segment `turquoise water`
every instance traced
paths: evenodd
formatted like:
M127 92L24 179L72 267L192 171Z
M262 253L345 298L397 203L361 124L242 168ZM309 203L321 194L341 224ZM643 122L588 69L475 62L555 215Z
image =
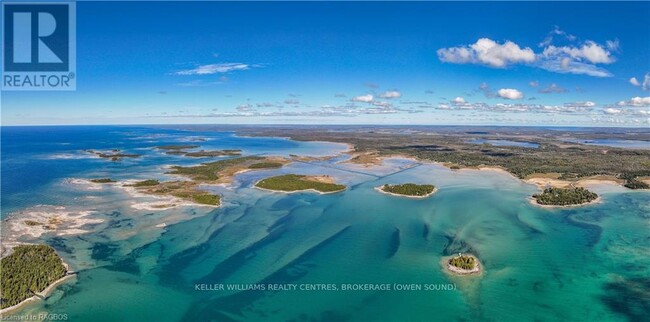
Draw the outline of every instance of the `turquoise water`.
M469 141L469 143L476 144L482 144L486 143L495 146L512 146L517 147L534 148L538 148L540 144L532 142L516 141L500 139L474 139Z
M75 279L59 287L51 297L28 307L18 314L44 312L67 314L70 321L442 321L447 320L504 321L642 321L647 317L650 288L650 194L609 185L590 187L604 198L602 203L579 208L543 209L530 205L526 199L537 189L501 172L473 170L453 171L440 166L392 158L376 169L337 163L340 159L307 163L294 163L282 169L241 173L231 186L208 187L224 196L223 208L186 207L152 211L133 208L146 197L133 197L114 186L92 189L69 178L112 176L122 179L164 177L161 165L200 161L164 155L149 148L154 145L174 143L195 136L208 139L213 149L238 146L248 153L299 154L336 154L346 149L342 145L294 142L282 139L238 138L229 133L176 131L156 128L111 128L104 148L140 149L147 157L118 164L96 159L46 157L64 153L76 156L79 148L96 148L96 127L72 130L67 142L85 132L89 141L62 149L43 144L43 152L33 148L23 153L18 147L27 143L4 141L21 135L6 136L3 128L2 185L3 230L18 217L28 215L38 205L63 206L71 211L94 210L90 217L104 221L81 227L88 232L60 236L50 233L37 238L21 237L22 241L42 241L53 245L78 274ZM252 284L262 284L399 284L436 285L434 290L404 291L290 291L197 291L196 284ZM349 187L345 192L326 195L311 193L280 194L257 190L251 187L260 178L281 173L328 174ZM441 257L461 252L471 252L479 257L486 271L480 276L460 277L447 275L441 268ZM402 182L434 183L440 190L429 198L420 200L388 196L374 191L375 186ZM32 185L6 187L26 180L4 181L7 162L16 169L36 169L51 162L63 170L42 173L46 178L32 196ZM441 285L453 284L452 290L441 290ZM36 174L25 173L23 179Z

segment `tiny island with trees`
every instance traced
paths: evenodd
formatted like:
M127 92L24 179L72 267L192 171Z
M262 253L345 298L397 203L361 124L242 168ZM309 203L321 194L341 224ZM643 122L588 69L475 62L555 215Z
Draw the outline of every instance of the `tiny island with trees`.
M127 153L123 153L120 149L113 149L109 152L104 152L92 150L88 149L90 150L84 150L88 153L94 154L95 155L103 159L108 159L115 162L120 161L124 158L137 158L141 156L140 154Z
M2 310L3 309L17 305L31 297L37 295L47 289L52 284L65 277L68 273L66 268L61 259L52 247L45 245L20 245L13 248L13 253L5 257L0 260L0 278L2 281L2 287L0 301Z
M544 206L568 206L581 205L596 202L599 197L596 193L590 191L582 187L572 187L564 188L550 187L545 189L542 193L533 195L533 200L536 204Z
M464 275L477 274L481 272L481 265L478 259L474 255L468 254L463 254L459 253L459 254L449 257L443 259L443 263L448 271L455 274Z
M283 175L271 177L261 180L255 184L255 187L268 190L286 192L292 192L308 190L313 190L320 193L332 193L342 191L346 189L346 185L336 184L332 178L328 176L312 176L292 174L286 174L288 175Z
M415 198L425 198L431 195L437 191L436 186L429 184L420 184L406 183L404 184L398 184L394 185L384 184L383 186L375 188L380 192L400 196Z

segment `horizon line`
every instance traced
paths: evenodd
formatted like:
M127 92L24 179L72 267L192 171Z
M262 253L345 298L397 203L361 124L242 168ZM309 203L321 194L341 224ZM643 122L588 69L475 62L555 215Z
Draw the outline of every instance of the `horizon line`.
M492 124L413 124L395 123L391 124L387 123L325 123L314 124L306 123L302 124L288 123L158 123L130 124L108 123L106 124L0 124L0 128L5 127L44 127L89 126L277 126L314 126L318 127L337 126L346 126L350 127L361 126L406 126L425 127L429 126L440 127L518 127L541 128L606 128L629 129L634 129L647 128L649 125L637 126L579 125L506 125L502 124L498 125Z

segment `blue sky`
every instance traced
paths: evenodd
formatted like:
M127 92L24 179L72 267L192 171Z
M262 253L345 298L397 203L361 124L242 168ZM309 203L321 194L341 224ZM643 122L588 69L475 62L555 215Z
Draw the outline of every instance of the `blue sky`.
M650 106L650 2L535 2L416 2L400 3L380 2L332 3L280 2L256 3L195 2L77 2L77 90L73 92L2 92L2 124L133 124L166 123L466 124L610 126L649 126Z

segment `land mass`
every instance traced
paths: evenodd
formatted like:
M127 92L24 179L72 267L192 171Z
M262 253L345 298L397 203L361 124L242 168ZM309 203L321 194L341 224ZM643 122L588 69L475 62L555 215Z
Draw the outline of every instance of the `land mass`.
M598 200L598 195L582 187L572 187L564 188L550 187L545 189L542 193L533 195L532 198L536 204L546 206L571 206L587 204Z
M2 310L17 306L34 296L40 296L51 285L55 284L60 280L68 275L68 271L61 259L56 253L54 249L46 245L20 245L13 248L13 252L0 260L0 278L2 281L2 287L0 301Z
M394 185L384 184L383 186L375 188L380 192L385 193L392 195L407 197L416 198L425 198L431 195L437 191L436 186L428 184L424 184L420 185L411 183L407 183L405 184L400 184Z
M154 195L170 195L185 200L199 204L211 206L220 206L221 202L221 196L199 189L199 183L192 181L174 181L160 182L157 180L150 180L139 181L132 185L142 193Z
M482 266L480 262L476 256L469 254L459 254L454 256L443 258L442 262L444 267L449 272L453 274L460 275L471 275L480 274L482 270Z
M342 191L346 189L346 185L336 184L332 178L328 176L311 176L291 174L283 175L271 177L258 181L255 185L255 187L273 191L292 192L309 190L313 190L322 193L332 193Z
M221 196L201 189L201 185L208 184L229 184L237 173L247 171L279 168L292 161L279 157L267 157L249 156L216 161L188 167L178 166L173 166L167 174L181 175L190 179L183 181L161 181L154 179L148 179L134 182L123 186L135 188L139 193L161 196L172 196L193 203L217 207L221 205ZM94 183L110 183L115 181L109 177L99 179L90 179ZM174 150L185 146L163 146L158 148L169 150ZM155 206L163 209L174 205L169 204Z
M211 157L234 156L239 156L243 153L242 152L241 150L231 149L228 149L224 150L203 150L191 152L186 152L184 155L188 157Z
M189 157L211 157L234 156L240 156L242 153L242 151L238 149L211 150L189 151L185 151L189 149L194 149L200 147L199 145L164 145L162 146L156 146L155 148L160 150L164 150L166 154L173 155L183 155Z
M211 183L229 183L235 174L244 171L278 168L292 161L281 157L246 156L246 157L233 158L204 163L196 166L182 167L184 166L173 166L168 174L182 175L191 179L196 182Z
M557 128L515 127L417 126L311 126L307 127L295 126L290 127L276 126L251 126L234 129L240 134L251 136L281 136L300 141L324 141L346 143L354 146L349 162L368 165L379 164L385 157L400 156L410 157L424 161L431 161L441 163L453 169L466 168L493 167L501 168L522 179L534 174L557 173L559 179L572 181L595 176L609 176L618 179L630 189L647 189L648 185L642 178L650 176L650 150L589 145L571 141L570 138L587 139L591 140L604 138L638 140L650 141L650 134L645 131L637 129L592 129L568 130ZM536 147L494 145L486 143L480 144L472 143L477 139L536 143ZM220 126L221 130L234 130L226 126Z
M89 181L93 183L112 183L116 182L116 181L110 178L99 178L95 179L90 179Z
M110 151L112 152L104 152L92 150L86 150L86 152L93 154L101 158L105 159L109 159L112 161L120 161L124 158L137 158L141 156L142 155L137 154L123 153L118 149L114 149Z

